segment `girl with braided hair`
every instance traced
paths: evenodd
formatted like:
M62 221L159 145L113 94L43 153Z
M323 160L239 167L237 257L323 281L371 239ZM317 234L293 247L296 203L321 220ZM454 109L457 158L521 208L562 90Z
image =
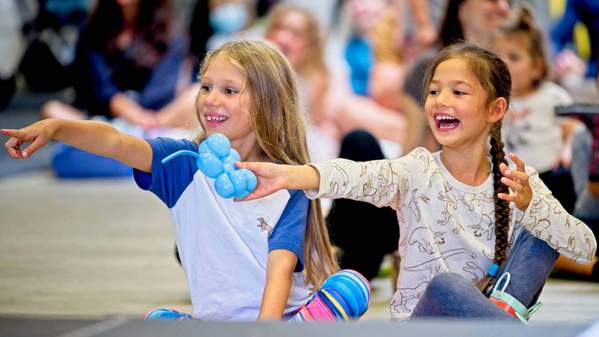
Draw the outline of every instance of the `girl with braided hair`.
M439 152L432 153L419 147L400 159L357 162L340 159L310 165L294 166L265 163L241 163L237 165L254 171L258 177L258 187L246 199L258 198L283 188L304 189L309 197L344 198L365 201L381 207L390 206L396 210L400 227L399 249L401 264L397 288L390 305L392 318L400 320L412 317L446 316L459 317L512 318L490 292L500 275L511 275L511 280L503 290L528 309L534 304L557 257L561 254L580 263L589 262L596 251L596 239L584 223L567 213L540 179L537 172L512 153L505 155L501 138L501 125L510 101L511 78L507 66L495 55L481 48L465 44L457 44L444 49L431 64L426 79L425 113L435 138L443 146Z

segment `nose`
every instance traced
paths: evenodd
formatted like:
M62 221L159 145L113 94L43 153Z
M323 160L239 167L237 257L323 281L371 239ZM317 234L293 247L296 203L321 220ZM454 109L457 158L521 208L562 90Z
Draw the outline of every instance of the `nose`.
M215 89L214 89L204 95L204 103L206 106L215 107L220 105L221 104L221 100L220 93Z
M447 106L449 103L451 97L450 92L449 90L445 89L441 89L435 98L435 105L440 107Z

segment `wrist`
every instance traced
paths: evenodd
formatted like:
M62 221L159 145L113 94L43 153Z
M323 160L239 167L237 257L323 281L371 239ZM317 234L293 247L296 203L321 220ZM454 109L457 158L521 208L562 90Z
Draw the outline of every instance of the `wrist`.
M62 124L66 121L65 120L59 119L47 119L42 121L46 123L46 125L45 129L48 130L48 137L53 140L58 140L59 134L62 128Z
M319 188L319 173L316 168L311 165L305 164L307 165L290 166L291 170L289 171L288 180L290 189L313 190Z

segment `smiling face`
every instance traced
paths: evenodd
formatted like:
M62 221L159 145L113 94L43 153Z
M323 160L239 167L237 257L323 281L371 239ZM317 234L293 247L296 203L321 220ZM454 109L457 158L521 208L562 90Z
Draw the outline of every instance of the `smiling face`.
M200 122L208 135L215 133L222 133L230 139L234 147L238 144L242 144L246 147L252 144L256 147L256 137L250 112L251 104L251 98L246 83L246 79L240 68L233 64L227 55L221 52L213 57L210 61L200 80L200 89L197 99L197 111Z
M489 131L493 123L499 119L495 114L491 114L487 94L474 74L469 67L467 61L463 58L451 58L440 63L436 68L428 88L428 93L425 103L425 110L428 122L436 139L442 146L451 148L464 149L474 146L485 146Z

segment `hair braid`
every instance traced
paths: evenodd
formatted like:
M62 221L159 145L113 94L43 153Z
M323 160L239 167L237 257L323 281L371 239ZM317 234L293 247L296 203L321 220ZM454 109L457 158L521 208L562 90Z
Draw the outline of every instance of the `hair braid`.
M504 145L501 139L501 120L493 125L490 139L491 147L490 151L492 159L493 167L494 200L495 208L495 249L494 264L501 265L504 261L507 254L509 223L510 213L509 202L502 200L497 197L497 193L509 193L508 187L501 182L502 175L499 168L500 163L508 164L505 158Z
M508 248L508 238L510 211L508 202L497 197L497 193L509 193L508 187L501 182L502 175L499 166L502 163L508 164L505 159L504 145L501 139L501 121L497 121L492 127L490 133L490 141L491 147L490 151L492 162L493 185L494 189L493 195L495 210L494 214L495 218L495 251L493 263L499 266L504 262L507 256ZM493 276L487 274L477 283L477 287L485 294L488 287L492 280Z

